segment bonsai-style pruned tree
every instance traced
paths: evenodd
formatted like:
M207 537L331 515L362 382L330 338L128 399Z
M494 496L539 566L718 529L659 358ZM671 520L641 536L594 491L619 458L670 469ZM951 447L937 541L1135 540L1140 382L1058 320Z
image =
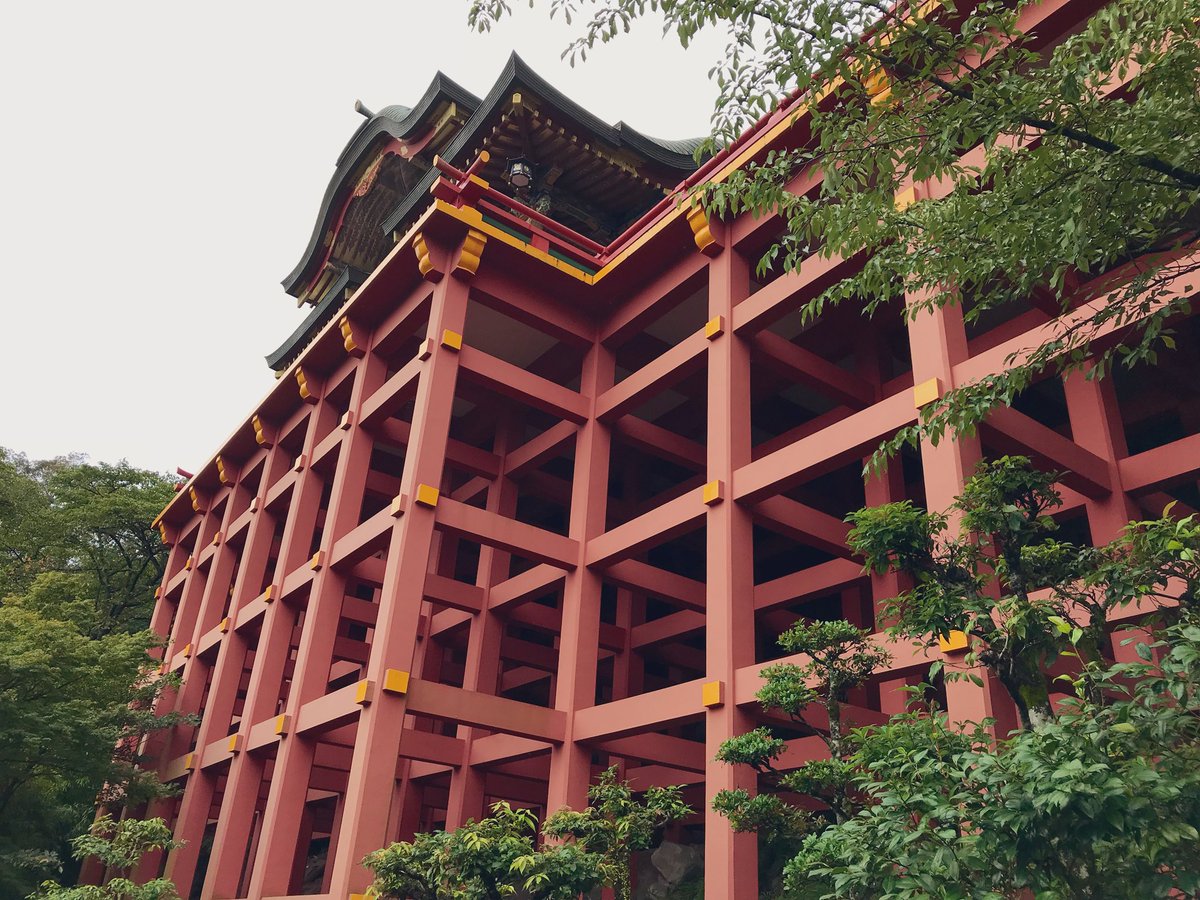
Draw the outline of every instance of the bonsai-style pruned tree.
M920 702L884 725L844 731L835 691L862 684L883 658L866 634L844 623L803 623L784 635L784 647L806 655L798 661L765 668L762 704L787 713L795 726L813 728L816 708L828 711L829 723L821 732L832 758L781 767L787 743L764 727L725 743L720 758L757 769L763 793L724 792L714 804L739 829L795 839L798 850L784 869L787 896L869 900L877 898L1105 898L1192 896L1200 887L1200 627L1193 589L1200 583L1200 531L1195 516L1131 523L1119 539L1098 549L1060 541L1050 514L1060 503L1053 478L1017 456L982 464L948 512L932 514L903 502L854 513L850 543L873 571L899 572L908 586L886 606L892 633L927 645L936 635L959 629L971 636L967 663L985 666L1003 683L1021 713L1021 727L1008 736L994 734L991 721L950 724L941 710ZM1140 662L1117 664L1109 651L1111 614L1138 600L1153 611L1137 623L1156 636L1135 646ZM1046 667L1062 657L1072 665L1052 705Z

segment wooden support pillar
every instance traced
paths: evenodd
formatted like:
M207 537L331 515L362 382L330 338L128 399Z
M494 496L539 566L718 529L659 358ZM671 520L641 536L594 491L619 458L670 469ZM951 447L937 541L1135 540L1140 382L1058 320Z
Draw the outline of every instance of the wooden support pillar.
M598 643L602 581L600 575L585 565L587 542L603 533L605 525L611 430L596 418L596 398L614 383L614 360L611 351L597 340L587 354L582 368L581 389L589 408L589 418L578 430L572 487L569 536L580 543L578 564L565 578L557 671L552 688L555 708L567 712L567 728L564 743L552 747L547 800L548 815L564 807L583 809L587 804L587 791L590 780L590 750L573 742L574 712L594 705L599 648Z
M1111 378L1087 378L1090 367L1069 373L1063 380L1064 390L1073 440L1081 446L1108 462L1109 479L1113 487L1111 494L1098 498L1089 498L1085 505L1093 544L1100 545L1116 539L1130 520L1142 518L1137 508L1122 489L1118 460L1127 456L1128 452L1115 393L1115 386Z
M961 306L947 305L921 312L907 323L914 378L914 404L935 403L954 384L953 367L969 356ZM945 511L962 491L983 456L978 436L968 438L946 434L935 447L928 439L922 439L920 448L927 509ZM968 672L983 681L982 688L967 679L946 682L947 712L950 722L979 722L988 717L995 718L997 733L1006 734L1016 725L1015 709L1000 684L983 667L977 666ZM953 671L964 671L960 652L947 654L946 669ZM909 303L917 303L925 298L909 296ZM951 521L950 528L957 529L957 522Z
M234 582L230 624L219 646L202 718L196 734L196 745L199 750L227 735L249 649L248 637L231 626L240 607L254 598L266 567L273 537L275 522L266 512L257 513L249 526L241 564ZM187 843L169 853L165 871L183 896L188 896L194 878L200 848L220 774L217 770L197 768L188 778L180 804L174 834ZM290 464L279 448L272 448L264 464L263 482L280 475ZM218 857L218 848L214 842L213 857Z
M718 696L705 695L705 897L714 900L751 900L758 897L757 839L753 833L735 833L727 819L714 811L711 804L720 790L742 789L756 793L756 775L746 767L727 765L714 760L723 742L754 727L749 716L734 703L736 670L755 663L753 524L750 510L729 497L735 471L751 461L750 402L750 347L728 327L734 308L749 292L749 273L746 260L732 249L726 249L709 264L709 331L707 407L707 497L710 501L706 516L707 564L705 640L706 646L706 680Z
M267 761L263 753L247 751L236 754L230 763L208 870L201 896L203 900L213 900L239 896L246 859L253 861L258 838L251 839L255 827L261 835L261 818L258 801ZM298 617L298 608L280 599L270 603L264 611L239 730L244 735L255 725L277 715L284 670L289 660L291 639ZM317 517L322 488L320 477L308 467L301 471L292 490L271 585L282 584L284 576L305 559ZM332 414L323 402L310 411L303 448L315 447L316 438ZM269 553L271 540L269 535L264 550Z
M505 622L489 610L491 587L507 578L511 554L487 545L482 545L475 583L483 589L483 607L471 620L467 646L463 686L467 690L489 694L498 693L500 675L500 652ZM471 745L480 730L471 726L459 725L457 735L464 743L464 764L451 774L445 829L454 830L472 819L478 821L484 814L485 771L475 769L469 762ZM506 474L506 455L516 444L512 419L514 410L508 409L500 417L493 451L501 460L501 470L488 487L485 508L490 512L509 517L516 515L517 487Z
M441 483L458 372L458 354L454 348L442 345L445 332L461 335L466 316L467 288L457 277L445 277L436 284L431 301L428 336L434 349L426 361L418 383L400 493L410 499L405 511L392 529L376 627L366 677L381 687L389 669L412 673L417 659L417 637L424 592L424 579L432 546L436 509L437 495L430 491ZM379 801L393 796L406 707L406 696L381 690L361 712L345 797L346 808L332 865L331 896L340 897L366 889L371 874L360 864L365 855L387 843L390 804Z
M264 811L264 832L250 882L251 896L277 896L289 893L287 860L304 837L299 828L309 786L318 736L297 734L280 742ZM314 575L296 657L294 672L285 712L295 722L303 705L325 695L347 582L346 574L331 565L322 566ZM368 477L373 440L362 428L353 424L344 435L334 471L321 548L327 558L336 541L356 528ZM362 405L383 382L387 371L387 362L369 349L356 365L349 406L352 422L360 421ZM312 544L306 540L305 554Z

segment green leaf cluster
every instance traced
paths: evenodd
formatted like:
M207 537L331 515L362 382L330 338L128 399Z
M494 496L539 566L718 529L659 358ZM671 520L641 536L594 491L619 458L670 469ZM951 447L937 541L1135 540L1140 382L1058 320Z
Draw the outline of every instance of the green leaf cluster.
M369 855L364 863L375 872L374 888L381 896L417 900L495 900L502 897L519 896L549 900L571 900L598 887L610 887L618 900L632 898L631 867L633 853L654 847L662 826L692 814L678 787L652 788L637 796L613 767L603 772L589 788L589 805L581 811L562 809L548 817L541 830L545 838L539 845L537 817L531 811L500 802L493 805L489 818L469 823L452 832L439 831L415 835L413 841L397 843Z
M42 884L36 894L30 896L29 900L180 900L174 884L165 878L156 878L139 885L129 877L144 855L152 851L169 851L182 845L173 838L171 827L161 818L142 820L127 818L116 823L108 814L97 818L88 832L71 840L74 856L81 861L93 856L116 874L101 886L88 885L67 887L48 881Z
M156 641L145 629L165 557L163 545L148 523L173 493L170 479L126 466L91 465L75 457L37 463L0 449L0 896L25 896L44 876L58 874L71 881L75 869L67 839L90 824L97 799L116 808L127 801L136 804L165 790L155 777L138 768L140 739L150 732L175 726L180 716L156 717L153 706L158 695L178 682L174 677L147 677L155 661L147 654Z

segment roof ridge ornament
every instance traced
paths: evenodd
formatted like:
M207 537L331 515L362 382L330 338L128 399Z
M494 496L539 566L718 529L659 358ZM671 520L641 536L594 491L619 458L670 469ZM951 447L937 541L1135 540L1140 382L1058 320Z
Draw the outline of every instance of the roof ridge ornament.
M370 119L374 117L375 113L363 103L360 99L356 99L354 103L354 110L365 118Z

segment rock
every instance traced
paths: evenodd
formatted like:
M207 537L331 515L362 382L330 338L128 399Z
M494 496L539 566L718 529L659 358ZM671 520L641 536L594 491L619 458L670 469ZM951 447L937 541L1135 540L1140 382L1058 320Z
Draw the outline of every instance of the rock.
M702 867L702 852L699 847L664 841L651 855L651 861L655 869L661 874L664 881L671 885L677 885L689 876L698 872Z

